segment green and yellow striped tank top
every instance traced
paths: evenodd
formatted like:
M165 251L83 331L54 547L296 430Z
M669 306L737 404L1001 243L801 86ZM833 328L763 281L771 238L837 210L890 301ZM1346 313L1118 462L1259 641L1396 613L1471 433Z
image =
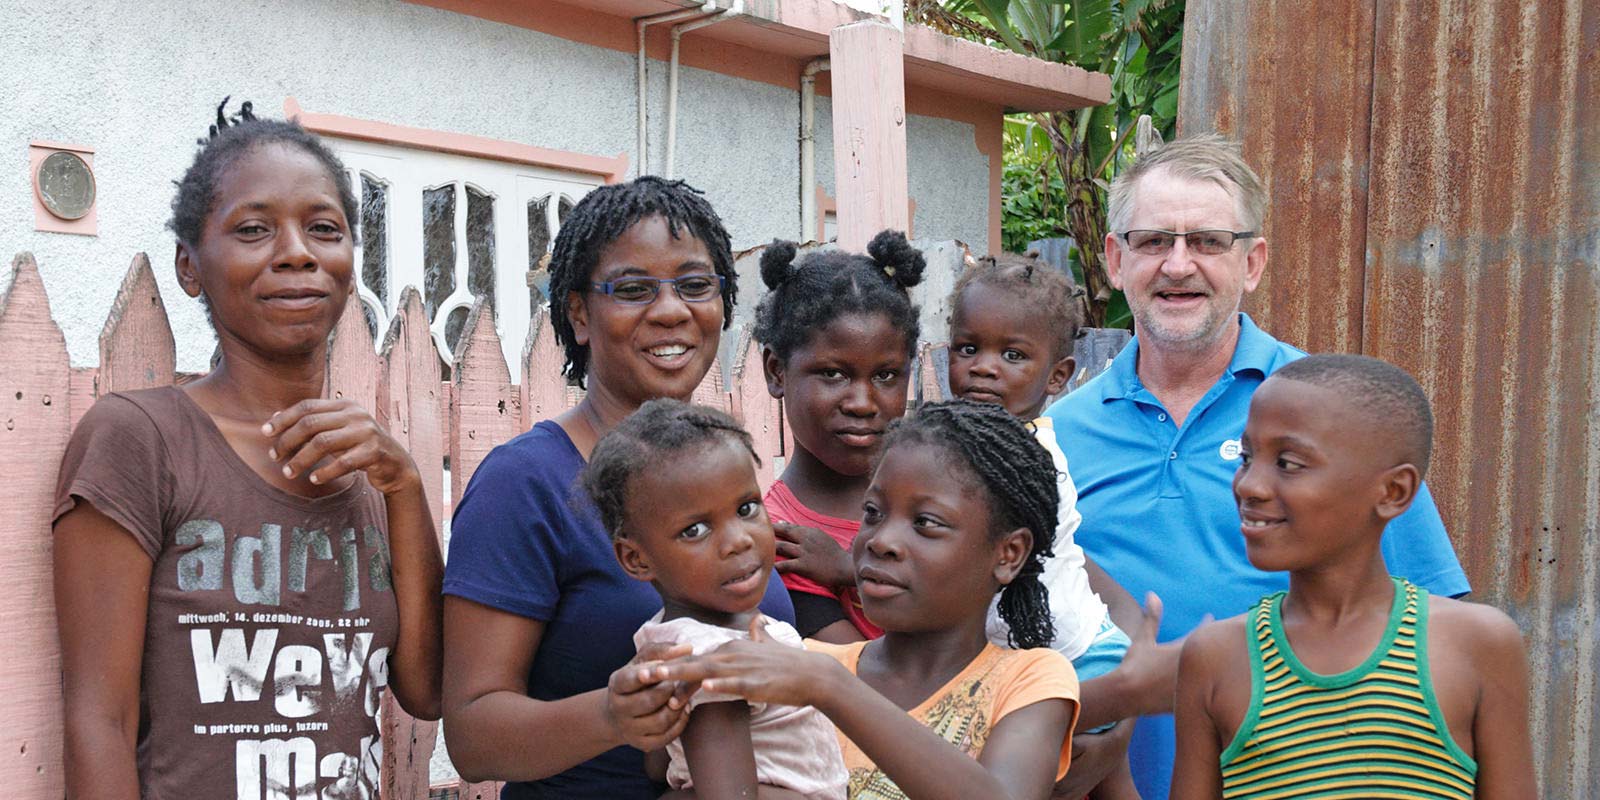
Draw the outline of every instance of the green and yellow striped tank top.
M1433 692L1427 657L1427 591L1395 577L1395 600L1381 643L1364 663L1345 673L1327 676L1314 673L1297 659L1282 630L1282 592L1264 598L1252 613L1252 700L1242 726L1220 758L1224 797L1263 800L1310 798L1472 800L1478 766L1452 739Z

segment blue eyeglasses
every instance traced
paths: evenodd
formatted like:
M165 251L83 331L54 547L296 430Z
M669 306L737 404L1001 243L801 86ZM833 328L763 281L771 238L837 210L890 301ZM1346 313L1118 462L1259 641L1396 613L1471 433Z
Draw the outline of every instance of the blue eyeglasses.
M592 290L611 296L616 302L631 305L649 305L656 299L663 284L670 284L679 298L687 302L703 302L719 295L724 281L723 276L715 274L693 274L674 279L663 279L641 276L627 277L612 281L591 283Z

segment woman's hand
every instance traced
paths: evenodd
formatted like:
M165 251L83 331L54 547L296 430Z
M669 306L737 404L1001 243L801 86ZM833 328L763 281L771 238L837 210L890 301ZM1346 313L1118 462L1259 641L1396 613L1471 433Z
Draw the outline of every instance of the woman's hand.
M1125 720L1109 731L1097 734L1075 733L1072 738L1072 760L1067 774L1055 786L1051 797L1057 800L1078 800L1085 797L1097 786L1121 766L1126 764L1126 755L1134 727L1133 720Z
M689 719L687 700L698 687L695 683L662 677L662 662L689 656L692 651L688 644L647 643L630 662L612 673L603 697L603 713L618 738L636 748L647 752L663 747L680 736Z
M1154 592L1148 592L1146 597L1141 624L1131 637L1130 646L1122 662L1115 671L1123 682L1132 688L1133 695L1140 699L1135 710L1138 715L1169 713L1173 710L1177 681L1179 658L1186 636L1167 643L1156 643L1163 612L1162 602ZM1213 620L1210 614L1206 614L1196 628Z
M777 538L776 553L780 559L775 566L782 575L794 574L831 588L855 586L855 568L851 554L827 534L815 528L774 521L772 525Z
M356 470L364 471L370 484L385 496L391 577L399 614L398 642L390 654L390 689L405 711L421 719L438 719L441 713L442 653L442 555L420 474L408 452L360 405L348 399L307 399L273 415L261 428L270 441L268 456L275 462L281 461L284 476L291 479L304 475L310 483L325 486Z
M843 669L836 660L823 655L809 652L776 642L765 631L764 618L757 616L750 624L751 639L726 642L710 653L679 659L654 667L652 674L656 679L691 683L706 691L740 697L751 703L769 703L793 706L816 705L816 690L823 682L817 679L829 669Z
M272 441L268 455L276 462L283 461L283 474L290 479L307 473L310 484L325 485L355 470L364 471L370 484L385 495L414 491L421 487L420 474L409 454L362 406L348 399L308 399L274 414L262 427L262 432Z

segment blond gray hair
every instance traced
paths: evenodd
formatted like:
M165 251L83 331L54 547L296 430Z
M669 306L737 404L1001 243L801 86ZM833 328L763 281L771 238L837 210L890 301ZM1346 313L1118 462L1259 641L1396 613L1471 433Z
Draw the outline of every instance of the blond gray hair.
M1267 202L1266 191L1257 175L1242 159L1240 144L1214 133L1179 139L1140 156L1131 166L1120 173L1110 187L1108 199L1108 229L1119 234L1125 231L1133 212L1135 188L1140 179L1162 169L1178 178L1210 181L1222 187L1234 199L1240 224L1244 230L1262 233Z

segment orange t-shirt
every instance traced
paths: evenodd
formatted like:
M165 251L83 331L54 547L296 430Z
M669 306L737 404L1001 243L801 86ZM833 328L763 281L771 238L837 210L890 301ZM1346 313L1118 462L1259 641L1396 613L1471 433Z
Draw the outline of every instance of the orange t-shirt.
M980 755L991 730L1004 716L1016 710L1044 700L1065 699L1072 701L1074 725L1078 711L1079 683L1070 662L1058 652L1046 648L1011 650L988 644L966 668L907 714L976 760ZM849 778L848 797L852 800L906 800L906 795L866 755L841 733L839 740ZM853 674L857 674L858 660L868 641L837 645L806 639L807 649L834 657ZM1071 724L1061 746L1056 779L1064 777L1071 763Z

